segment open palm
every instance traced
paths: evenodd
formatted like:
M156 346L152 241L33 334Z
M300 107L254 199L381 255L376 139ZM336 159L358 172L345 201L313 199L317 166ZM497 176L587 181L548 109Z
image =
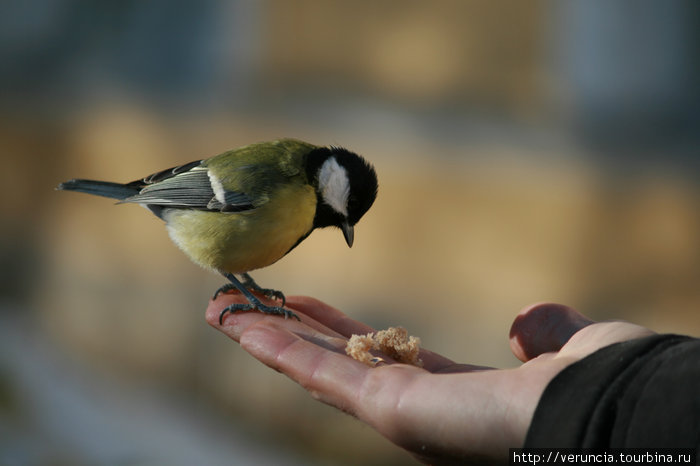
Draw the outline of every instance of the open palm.
M548 383L564 368L606 345L652 334L648 329L624 322L595 323L568 307L556 304L537 304L523 309L517 316L511 328L510 341L512 352L524 363L518 368L498 369L459 363L427 350L421 350L422 368L393 362L386 356L386 363L376 367L369 367L347 356L343 350L351 334L364 334L375 330L360 322L354 321L338 310L310 297L289 297L286 306L301 318L301 322L252 312L227 315L219 326L219 313L228 305L246 301L238 294L222 296L210 302L207 311L207 322L240 343L245 350L268 366L285 374L305 388L315 398L352 415L368 424L390 440L427 463L442 464L471 462L475 464L503 463L507 460L508 449L522 446L539 399Z

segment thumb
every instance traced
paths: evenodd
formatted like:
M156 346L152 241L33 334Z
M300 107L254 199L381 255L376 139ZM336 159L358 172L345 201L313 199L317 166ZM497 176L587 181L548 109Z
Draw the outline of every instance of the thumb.
M534 358L544 353L559 351L575 333L594 322L568 306L551 303L539 303L524 308L516 317L511 327L510 334L510 344L513 354L520 360L524 362Z

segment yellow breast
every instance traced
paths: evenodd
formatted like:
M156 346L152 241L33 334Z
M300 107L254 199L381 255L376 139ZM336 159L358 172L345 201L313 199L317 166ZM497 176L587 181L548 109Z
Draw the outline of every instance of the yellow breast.
M316 196L313 188L307 185L288 185L275 192L267 203L251 211L236 213L226 213L191 210L170 210L165 217L168 231L172 240L196 263L204 267L218 271L238 274L267 266L282 258L299 239L311 231L316 207Z

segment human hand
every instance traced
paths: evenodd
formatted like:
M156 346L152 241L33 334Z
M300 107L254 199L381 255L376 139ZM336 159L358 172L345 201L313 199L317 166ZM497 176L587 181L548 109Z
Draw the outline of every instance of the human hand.
M379 367L369 367L347 356L343 350L351 334L365 334L375 330L310 297L288 297L287 306L301 318L301 322L252 312L227 315L221 327L218 316L224 307L246 299L232 293L210 302L206 314L208 323L240 343L245 350L268 366L285 374L308 390L314 398L349 413L368 424L397 445L409 451L420 460L432 464L470 463L477 464L503 463L507 461L508 449L522 446L536 406L546 386L562 369L607 345L652 334L648 329L624 322L595 323L572 309L559 304L537 304L523 309L515 319L510 332L510 349L525 364L513 369L497 369L458 363L427 350L421 350L422 368L392 362L389 356Z

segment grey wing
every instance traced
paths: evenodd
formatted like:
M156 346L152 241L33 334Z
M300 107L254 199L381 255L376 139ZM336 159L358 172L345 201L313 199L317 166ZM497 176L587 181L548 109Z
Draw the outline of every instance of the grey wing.
M147 183L139 193L120 201L126 203L137 203L146 205L150 207L173 208L184 208L217 211L238 211L249 210L253 208L252 199L245 193L226 191L219 185L215 189L209 176L207 168L200 165L192 166L186 171L177 172L171 171L171 177L149 177L143 180Z

